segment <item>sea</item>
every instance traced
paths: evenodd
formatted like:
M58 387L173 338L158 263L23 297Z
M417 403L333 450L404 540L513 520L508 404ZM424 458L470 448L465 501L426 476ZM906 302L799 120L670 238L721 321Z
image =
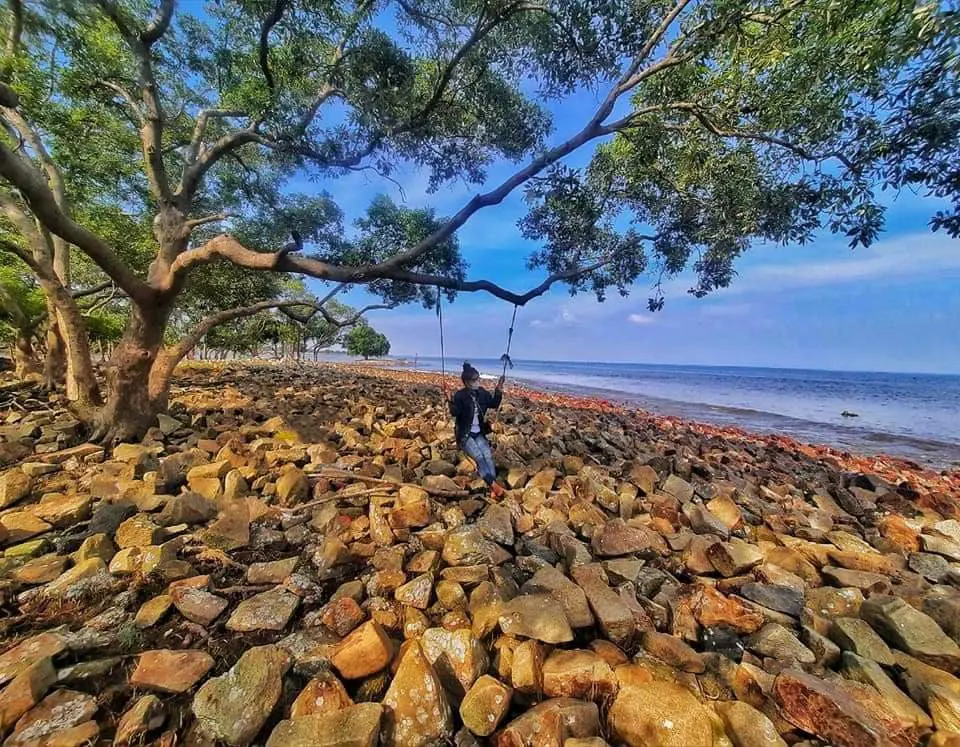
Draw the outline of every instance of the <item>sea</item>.
M960 468L960 375L853 372L768 368L515 360L507 378L537 388L571 394L600 397L653 412L716 425L735 426L751 432L782 434L806 443L823 444L862 455L885 454L901 457L938 469ZM484 376L499 377L503 364L497 359L470 359ZM440 358L406 359L407 365L423 371L440 371ZM447 360L447 373L459 373L461 360ZM844 416L845 411L857 417Z

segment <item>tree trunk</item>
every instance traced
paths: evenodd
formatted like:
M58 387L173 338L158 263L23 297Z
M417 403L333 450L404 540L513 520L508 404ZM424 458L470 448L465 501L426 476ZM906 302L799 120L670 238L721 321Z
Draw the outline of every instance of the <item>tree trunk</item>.
M108 444L141 439L149 428L156 424L157 415L166 409L172 372L159 354L162 343L168 311L161 308L142 309L134 304L124 335L112 356L107 369L106 386L106 402L97 415L92 440Z

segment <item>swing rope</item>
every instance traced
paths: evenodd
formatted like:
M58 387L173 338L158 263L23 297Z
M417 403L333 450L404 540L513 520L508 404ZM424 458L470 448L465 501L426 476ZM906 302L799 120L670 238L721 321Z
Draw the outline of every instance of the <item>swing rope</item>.
M439 284L437 287L437 311L439 320L440 336L441 360L441 387L445 402L447 398L447 384L445 370L444 332L443 327L442 305L441 298L442 294Z
M510 352L515 323L517 312L519 307L515 304L511 321L508 333L508 341L505 353L500 357L503 364L503 369L502 374L505 378L508 364L513 369L513 363L510 357Z

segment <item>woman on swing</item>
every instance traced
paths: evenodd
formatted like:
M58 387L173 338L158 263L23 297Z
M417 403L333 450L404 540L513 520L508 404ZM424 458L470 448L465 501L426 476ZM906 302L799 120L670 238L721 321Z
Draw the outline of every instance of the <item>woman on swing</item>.
M499 409L503 395L504 376L501 376L492 394L480 386L480 373L470 363L464 362L461 377L464 387L455 393L449 403L450 411L455 419L455 435L458 446L476 463L479 474L489 487L491 498L500 498L505 491L496 481L496 467L491 447L486 437L491 429L484 419L488 409Z

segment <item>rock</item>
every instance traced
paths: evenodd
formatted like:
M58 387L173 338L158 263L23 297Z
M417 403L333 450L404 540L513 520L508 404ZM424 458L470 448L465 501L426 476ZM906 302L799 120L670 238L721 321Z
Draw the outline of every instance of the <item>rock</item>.
M709 713L688 690L674 683L655 681L621 689L610 708L607 718L607 723L612 735L630 747L711 747L715 744L713 724Z
M595 554L604 557L615 557L634 554L643 554L647 556L668 555L670 550L661 535L649 528L629 525L620 518L605 522L592 537L592 547Z
M717 703L714 708L723 721L726 731L735 747L787 747L787 743L781 738L774 725L766 715L747 703L739 701Z
M741 510L738 506L731 498L722 495L712 499L706 503L706 509L724 524L728 529L732 530L740 528L743 524L743 518Z
M853 681L868 685L878 691L883 700L900 720L910 722L923 729L929 728L933 725L929 716L895 684L877 662L856 655L848 651L843 653L842 668L844 676Z
M267 741L267 747L377 747L383 712L383 706L377 703L360 703L335 712L316 714L279 722Z
M795 589L781 585L749 582L740 587L739 592L745 598L762 606L798 618L802 615L803 608L803 594Z
M92 695L65 689L56 691L48 695L35 707L30 710L18 721L13 733L4 743L5 747L11 747L15 745L80 745L92 740L88 724L98 709L97 700ZM75 741L79 733L66 734L69 730L82 725L86 727L82 731L87 735L87 740ZM95 728L92 735L94 739L99 730Z
M321 619L324 625L339 636L346 636L364 621L365 615L357 602L352 597L342 597L329 603L322 612Z
M228 601L206 591L207 581L206 577L196 577L171 584L169 588L169 593L173 604L184 617L193 622L206 626L212 623L228 606Z
M517 691L528 695L538 695L542 693L543 687L543 666L546 656L546 647L538 641L530 640L518 644L512 651L512 660L509 665L508 671L509 679Z
M397 671L382 702L386 710L383 720L381 738L384 744L400 747L421 747L452 738L454 731L451 709L439 678L416 641L410 643L402 654Z
M142 444L121 443L114 448L112 457L114 461L125 463L134 467L138 476L146 472L156 471L159 467L159 462L156 455L156 449Z
M423 633L420 643L423 653L434 668L444 687L457 702L461 701L465 694L479 677L487 671L490 663L486 648L470 629L448 630L441 628L430 628Z
M185 693L202 680L214 665L214 659L204 651L186 650L178 651L161 649L142 653L138 660L137 666L130 679L130 684L136 687L167 693Z
M536 705L506 725L502 731L494 735L493 744L497 747L516 747L520 745L551 747L564 744L568 739L597 737L600 733L599 711L595 703L575 699L559 698L544 701Z
M46 522L55 528L68 528L91 517L92 497L87 495L64 495L57 493L52 493L43 496L38 504L33 507L33 512L36 517Z
M746 644L748 649L760 655L788 662L793 661L802 664L813 664L816 660L816 655L805 646L786 628L776 623L768 623L750 637Z
M0 736L6 734L22 716L35 706L46 694L49 689L57 680L57 674L48 656L31 664L18 674L0 693Z
M893 666L895 661L889 648L880 636L865 621L855 618L838 618L833 623L830 630L830 637L843 650L874 661L885 666Z
M495 678L488 675L482 675L473 685L464 697L459 710L464 726L477 736L488 737L495 731L510 708L513 690Z
M956 642L960 640L960 595L951 587L935 587L931 592L926 594L923 599L923 606L922 611L929 616L940 626L942 630Z
M245 501L235 501L221 507L218 518L201 534L203 542L211 547L227 551L239 549L247 546L250 541L250 528L251 520L250 509Z
M773 685L772 694L777 703L784 718L799 728L839 747L855 746L876 747L893 744L905 745L914 743L892 739L889 726L837 684L823 680L797 670L789 670L777 676Z
M567 697L601 701L605 698L616 693L619 684L613 671L606 661L595 652L586 650L555 650L545 661L543 667L543 693L549 697Z
M389 665L393 657L393 644L380 625L372 620L365 623L351 633L339 644L331 657L331 663L344 679L360 679L379 672Z
M216 504L211 500L195 492L188 492L169 499L158 517L159 523L164 526L169 526L181 524L203 524L217 514Z
M407 604L419 610L426 610L430 605L430 600L433 596L433 573L425 573L398 587L394 593L396 600L402 604Z
M548 595L520 595L502 606L499 618L500 627L506 635L521 636L553 644L569 642L573 640L573 632L562 607L555 603Z
M26 639L6 651L0 655L0 686L10 681L29 668L45 659L55 657L67 649L66 640L57 632L43 632Z
M285 628L299 604L299 597L282 587L278 586L273 589L258 594L241 602L226 623L226 629L238 632L248 632L264 630L280 631Z
M693 500L695 492L693 486L675 474L670 474L659 489L664 493L671 495L678 499L682 503L687 503Z
M29 561L15 570L12 575L19 582L29 585L43 584L54 580L64 572L69 561L68 557L55 554L47 554Z
M0 509L4 509L17 503L30 495L33 485L33 478L20 469L11 469L0 475Z
M119 747L141 739L148 732L161 726L165 719L163 705L157 696L152 694L143 696L137 700L131 708L124 713L117 724L113 744Z
M145 514L138 514L120 523L115 534L115 542L119 548L123 548L161 544L164 536L162 529L158 526Z
M269 562L260 562L251 564L247 571L247 582L256 585L272 583L280 584L285 582L294 571L299 561L298 556Z
M941 686L932 685L927 688L927 707L931 715L934 724L939 731L960 734L960 696L949 689Z
M523 594L548 594L554 602L561 606L568 620L570 627L575 629L589 627L594 624L594 618L583 590L562 573L552 566L546 566L538 570L533 576L522 588Z
M153 598L143 603L137 613L134 622L137 627L142 629L151 627L157 623L167 612L171 608L173 604L171 595L163 594Z
M496 544L484 538L480 531L474 526L464 526L453 530L447 535L443 545L442 558L450 566L465 566L481 564L497 565L511 559L510 555Z
M353 702L340 680L330 672L322 672L315 677L311 679L297 697L291 707L290 715L293 720L314 715L326 715L341 711L352 706Z
M248 649L225 675L208 680L199 690L193 700L192 709L201 730L210 737L232 746L249 745L263 726L277 702L282 691L282 679L291 664L289 655L276 646L268 645Z
M584 593L604 635L618 645L628 644L633 637L636 630L636 624L633 613L625 603L606 583L602 567L596 564L589 564L574 568L572 572L574 580Z
M702 656L678 637L653 631L646 631L643 637L643 648L647 653L684 672L701 673L705 672L705 665Z
M105 563L109 563L116 552L116 548L108 535L104 533L97 533L89 536L84 540L74 555L74 562L81 563L91 558L98 557L102 559Z
M110 585L112 580L108 573L104 562L99 556L79 563L62 574L43 588L44 596L51 598L57 598L69 596L79 586L85 582L92 581L104 576L106 584Z
M20 543L47 532L52 528L48 523L36 517L32 512L24 511L17 511L0 515L0 542L9 545Z
M861 617L888 642L923 662L953 673L960 669L960 649L930 617L912 607L901 599L887 596L874 596L864 602L860 611Z
M477 527L485 538L503 545L512 546L514 542L514 531L511 512L506 506L499 504L490 504L476 523Z
M805 595L806 606L815 613L824 617L830 618L859 616L860 608L864 599L863 593L859 589L853 588L836 589L825 587L808 589Z
M707 628L719 626L726 626L744 634L756 632L764 623L764 616L735 598L725 596L714 588L707 586L702 586L697 591L693 604L694 617L701 625Z
M726 577L731 577L744 574L763 561L763 555L756 546L735 538L727 542L720 542L712 544L706 551L709 560L720 574Z
M279 501L282 505L291 506L306 500L309 496L310 492L309 480L304 472L297 468L288 468L278 479L276 488Z

